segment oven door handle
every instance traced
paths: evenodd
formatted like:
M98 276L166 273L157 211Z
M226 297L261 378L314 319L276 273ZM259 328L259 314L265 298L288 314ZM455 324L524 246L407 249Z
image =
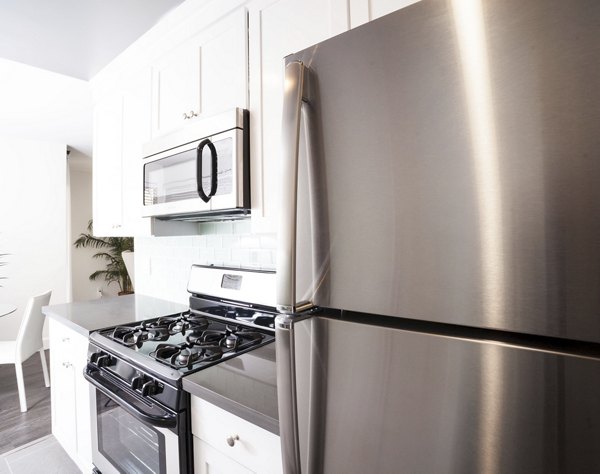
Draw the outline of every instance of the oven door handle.
M171 428L175 427L177 423L177 415L165 411L165 415L159 415L148 413L134 404L135 398L132 396L126 397L133 399L130 401L115 392L123 390L102 376L99 370L94 368L86 367L83 374L88 381L108 397L118 403L124 409L133 416L138 419L154 426L160 427Z

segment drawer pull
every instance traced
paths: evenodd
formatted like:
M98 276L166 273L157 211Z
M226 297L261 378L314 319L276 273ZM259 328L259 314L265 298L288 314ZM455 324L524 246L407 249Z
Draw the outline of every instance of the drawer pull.
M239 437L236 433L236 435L230 436L226 438L227 443L230 447L234 447L235 443L235 442L239 440Z
M63 341L61 342L66 343L70 341L70 338L68 337L66 337L61 340Z

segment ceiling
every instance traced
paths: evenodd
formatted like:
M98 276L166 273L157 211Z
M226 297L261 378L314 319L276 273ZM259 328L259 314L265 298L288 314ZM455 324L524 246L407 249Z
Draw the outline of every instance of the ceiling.
M156 23L162 17L184 0L0 0L0 57L84 80L88 80Z
M88 80L92 77L167 14L184 0L0 0L0 134L20 138L52 141L67 144L72 151L69 161L73 167L79 162L89 168L92 154L92 101Z

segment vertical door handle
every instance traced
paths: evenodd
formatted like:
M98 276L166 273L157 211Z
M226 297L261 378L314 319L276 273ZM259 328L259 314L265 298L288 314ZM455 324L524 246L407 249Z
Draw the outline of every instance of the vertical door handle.
M204 139L199 144L197 148L196 167L197 189L198 195L204 202L208 203L211 197L215 195L217 191L217 170L218 160L216 149L213 143L208 139ZM211 189L208 196L204 191L202 180L202 153L205 146L209 147L211 154L212 163L211 176Z
M298 427L296 384L294 334L294 316L286 315L278 315L275 322L276 335L275 340L277 361L276 366L280 440L282 453L283 474L300 474L301 470Z
M285 69L283 112L282 121L282 162L280 195L281 201L281 211L279 221L278 237L277 274L277 308L281 313L295 313L296 299L296 234L298 170L300 130L302 103L305 98L305 83L307 77L305 65L299 61L295 61L288 64Z

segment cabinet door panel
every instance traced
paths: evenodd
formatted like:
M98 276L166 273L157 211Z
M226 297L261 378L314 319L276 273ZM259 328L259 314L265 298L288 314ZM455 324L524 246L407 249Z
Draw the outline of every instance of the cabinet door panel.
M284 66L284 57L340 33L348 27L348 12L347 3L336 0L290 0L268 1L253 1L248 5L249 17L250 47L249 53L250 69L250 87L252 184L252 223L254 232L275 232L278 200L278 186Z
M350 10L351 26L352 28L368 22L417 2L418 0L350 0Z
M70 335L60 324L50 319L49 326L50 360L51 394L52 429L53 434L71 458L76 458L77 448L77 441L76 413L73 408L76 402L75 383L75 367L71 362L73 347Z
M200 48L201 78L201 90L202 114L211 115L236 107L247 108L247 15L246 10L242 8L220 22L211 36Z
M150 69L148 68L130 78L125 87L123 95L123 128L124 132L122 143L122 185L123 195L122 210L124 234L132 236L149 236L151 231L150 219L140 217L143 199L142 152L142 145L150 140L151 134L151 76Z
M253 472L225 455L198 438L194 437L194 469L197 474L252 474Z
M212 115L231 108L247 106L247 29L246 12L244 8L240 8L203 29L166 54L154 65L153 81L154 85L153 100L153 136L162 135L182 126L189 120L202 115Z
M154 94L153 115L154 120L153 133L156 137L180 126L184 123L184 113L201 113L200 88L200 53L196 46L186 43L167 53L154 67L154 84L155 90Z
M106 98L100 103L96 105L94 112L94 139L93 162L93 201L94 235L99 236L122 236L122 214L121 210L122 192L121 168L122 164L122 98L119 94Z

